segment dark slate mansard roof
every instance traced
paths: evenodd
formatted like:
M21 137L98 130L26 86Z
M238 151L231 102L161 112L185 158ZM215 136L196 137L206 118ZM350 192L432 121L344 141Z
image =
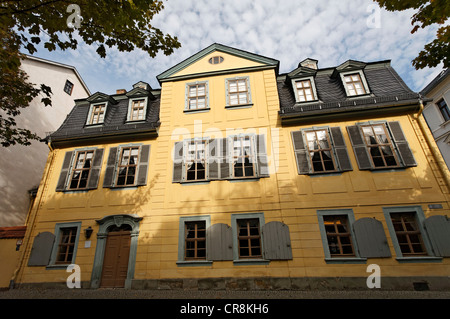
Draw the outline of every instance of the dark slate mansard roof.
M303 67L308 72L313 75L316 87L318 97L318 101L302 103L296 103L294 89L291 83L291 78L295 78L295 76L290 76L293 72L278 76L277 83L280 102L280 116L283 120L298 119L296 120L306 119L317 115L334 114L347 114L361 110L376 109L387 107L399 107L403 105L414 105L418 106L420 95L410 90L394 69L390 66L390 60L368 63L349 60L341 65L350 65L352 61L356 65L363 66L359 69L364 73L369 88L370 94L359 96L347 97L339 72L358 71L355 67L347 69L343 68L339 70L340 67L315 70Z
M160 124L159 118L160 100L160 90L152 90L149 86L149 90L139 89L134 89L126 93L120 94L108 95L98 92L85 99L79 99L58 130L47 136L43 141L55 143L64 143L72 141L82 141L88 139L103 138L134 135L139 134L155 134ZM147 97L147 107L145 120L139 121L127 121L128 108L130 98ZM91 103L108 102L103 124L93 125L86 125Z

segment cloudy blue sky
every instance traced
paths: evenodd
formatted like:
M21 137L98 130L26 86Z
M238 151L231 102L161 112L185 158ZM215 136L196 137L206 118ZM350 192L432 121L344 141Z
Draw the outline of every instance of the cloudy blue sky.
M412 90L419 91L442 70L442 66L431 69L415 70L411 63L423 47L427 43L435 36L437 27L431 27L411 34L411 17L415 11L389 12L381 9L371 0L331 0L327 1L307 0L213 0L165 0L164 4L165 8L152 22L163 31L177 37L183 46L170 56L159 54L153 59L139 49L129 53L121 53L114 49L109 50L105 59L100 58L95 51L97 47L81 44L76 51L50 52L40 48L34 55L40 57L75 66L92 92L114 93L117 88L131 89L132 85L141 80L150 83L153 88L160 88L155 76L213 43L219 43L280 60L280 73L288 72L297 67L298 63L307 57L317 59L320 68L336 66L350 59L368 62L380 60L391 60L392 65Z

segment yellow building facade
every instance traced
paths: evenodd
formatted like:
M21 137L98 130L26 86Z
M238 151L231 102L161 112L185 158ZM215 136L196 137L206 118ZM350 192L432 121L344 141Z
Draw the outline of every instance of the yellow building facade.
M28 218L27 233L23 242L21 263L12 280L16 285L65 286L72 271L78 271L82 288L117 287L140 288L249 289L301 289L344 288L368 289L367 280L376 264L382 289L413 289L416 283L424 283L430 289L445 289L449 287L448 195L448 173L420 113L424 102L406 87L387 61L367 63L350 60L335 68L319 69L315 60L304 60L290 73L280 74L277 60L218 44L213 44L158 76L161 89L153 89L145 82L136 83L131 91L108 95L98 92L87 99L78 100L62 127L48 138L49 156L36 199Z

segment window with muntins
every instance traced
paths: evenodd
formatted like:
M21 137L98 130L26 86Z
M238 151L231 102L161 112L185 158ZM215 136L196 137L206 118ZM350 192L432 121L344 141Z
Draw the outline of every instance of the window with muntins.
M348 217L345 215L331 215L329 216L324 216L323 219L329 249L331 257L351 257L355 256L354 250L351 237L351 232L349 226Z
M230 106L245 105L250 103L248 82L246 77L239 79L230 79L227 81L228 87L228 103Z
M334 158L328 130L320 130L306 131L305 133L307 144L309 154L312 165L313 172L332 172L337 170L334 163Z
M78 151L76 154L76 158L73 166L69 184L69 189L73 190L76 189L83 189L87 188L88 181L91 169L94 153L93 149L89 151Z
M105 114L106 104L98 104L92 106L91 116L90 117L89 124L99 124L104 122L104 118Z
M145 104L146 100L144 99L138 99L136 100L132 100L131 103L131 108L130 121L140 120L144 120L145 118Z
M201 83L197 84L192 84L188 85L188 102L187 109L192 110L200 109L204 109L208 107L207 100L207 90L206 83Z
M415 212L407 212L403 213L394 213L390 214L392 223L401 252L403 256L414 256L427 255L426 249L422 239L422 235L418 226L415 215Z
M68 94L69 95L71 95L73 91L74 84L71 81L67 80L66 80L64 88L64 92Z
M262 258L261 241L260 226L258 218L254 218L250 219L237 219L238 233L238 243L239 245L238 250L239 254L239 258Z
M295 82L296 89L297 93L297 100L300 102L313 101L316 99L314 95L313 89L310 80L300 80Z
M384 124L379 124L375 125L365 125L361 126L364 137L365 142L370 154L373 165L378 168L383 167L397 167L398 163L393 146L388 133Z
M389 122L384 121L382 122L374 122L358 123L353 126L347 126L348 133L359 168L359 169L364 170L391 169L417 166L413 153L409 146L399 122L395 121Z
M353 96L365 94L366 92L359 73L356 73L352 74L344 75L344 79L347 90L349 96Z
M55 264L68 264L72 263L77 234L78 228L76 227L70 227L66 228L60 228L60 236L58 245L58 249L56 257Z
M139 147L122 147L120 157L118 165L118 170L116 184L118 186L126 186L135 185L136 170L137 170L139 151Z
M233 173L234 177L253 177L256 175L255 164L255 155L253 139L249 136L235 136L233 139Z
M192 140L187 143L187 151L185 165L186 176L186 180L193 181L206 180L207 172L207 168L206 147L207 143L203 140Z
M191 221L189 222L185 222L185 260L206 260L206 221Z

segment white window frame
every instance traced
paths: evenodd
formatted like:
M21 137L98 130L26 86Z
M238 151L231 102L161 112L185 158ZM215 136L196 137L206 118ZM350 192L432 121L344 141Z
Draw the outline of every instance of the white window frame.
M106 113L108 108L109 102L107 101L103 101L105 102L101 102L91 103L90 106L87 119L86 121L86 125L90 126L103 125L106 117ZM104 112L103 121L96 123L90 123L91 117L92 117L92 113L94 109L94 106L103 105L103 104L105 105Z
M225 85L226 103L226 107L229 108L237 108L242 107L249 106L253 104L252 99L251 88L250 83L249 76L238 76L240 77L229 78L225 79ZM235 81L238 80L244 80L246 81L247 89L247 96L248 98L247 103L241 104L231 105L230 103L229 94L230 96L229 87L229 81Z
M127 118L127 122L138 122L145 121L147 114L148 101L148 97L147 96L141 97L143 96L139 97L129 98ZM144 104L143 115L144 113L143 119L131 119L133 101L137 101L135 100L144 100Z
M364 74L362 70L353 70L351 71L341 72L340 75L347 97L357 97L366 95L371 93L370 92L369 87ZM361 80L365 93L352 95L350 94L346 84L345 77L352 74L358 74Z
M291 81L294 92L296 102L299 103L310 103L318 101L318 97L314 79L313 75L309 77L299 78L292 79ZM305 80L309 80L311 85L311 87L313 94L314 99L309 101L300 101L298 95L296 83L302 81L307 81Z
M187 112L191 112L208 110L210 109L209 98L209 85L208 81L195 81L197 82L192 82L186 83L185 90L185 109L183 109ZM204 84L205 86L205 107L201 108L196 107L198 108L193 109L189 108L189 87L195 85L201 85Z

